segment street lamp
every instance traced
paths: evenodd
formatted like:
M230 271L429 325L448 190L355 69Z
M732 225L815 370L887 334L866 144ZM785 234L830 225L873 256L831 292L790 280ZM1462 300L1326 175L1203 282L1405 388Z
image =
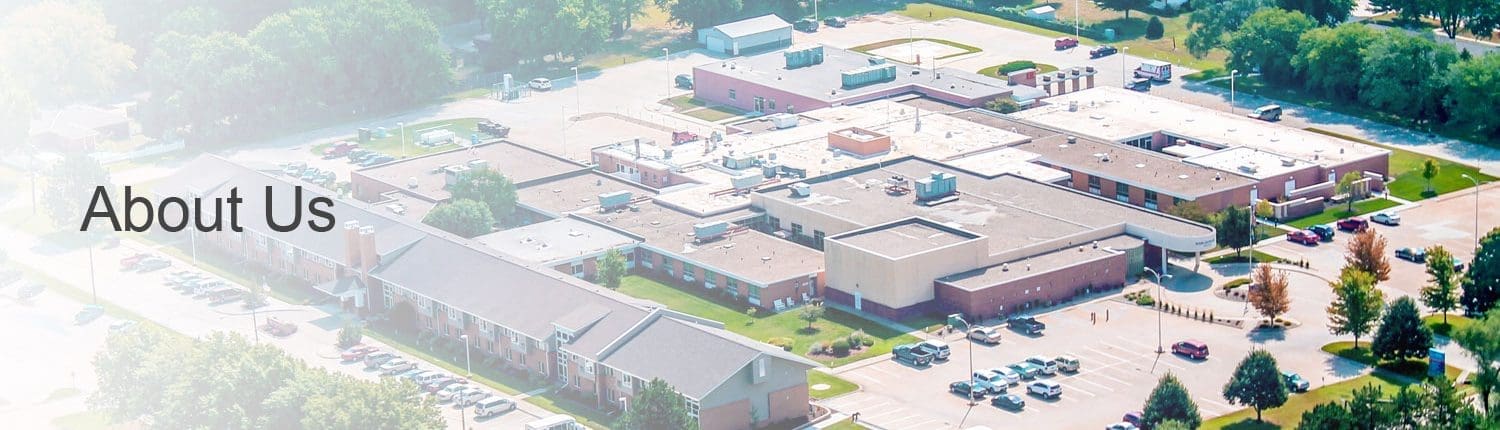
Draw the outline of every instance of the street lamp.
M1230 71L1231 87L1231 114L1235 113L1235 93L1235 86L1236 76L1239 70L1235 69Z
M969 367L970 383L969 406L976 406L973 393L976 384L973 369L973 342L969 341ZM962 315L956 313L948 316L948 325L953 326L955 321L963 323L965 336L967 332L971 329L970 325L967 321L963 319Z
M467 372L466 377L472 378L472 368L470 358L470 349L469 336L466 334L459 336L464 341L465 347L465 354L466 370Z
M664 52L663 59L666 69L667 86L666 87L666 97L670 98L671 89L675 78L672 76L670 66L670 49L663 46L662 51Z
M581 84L579 80L579 71L578 67L572 67L575 77L574 81L575 93L575 105L579 115L581 115Z
M398 122L398 126L400 129L400 138L402 146L402 157L406 158L408 155L406 144L406 139L404 126L405 126L404 122Z
M1162 295L1162 285L1163 279L1171 279L1172 275L1169 274L1165 275L1160 274L1150 267L1146 267L1145 270L1155 276L1157 281L1157 287L1158 291L1157 300L1160 301L1164 299ZM1162 320L1163 306L1158 304L1158 348L1156 351L1157 355L1165 353L1164 344L1162 338Z
M1126 66L1128 54L1129 46L1123 46L1119 49L1121 50L1120 55L1121 59L1122 87L1126 86L1129 82L1126 72Z
M1471 181L1474 185L1475 207L1474 230L1474 249L1477 256L1479 249L1480 234L1479 227L1479 191L1479 182L1466 173L1461 175L1462 177Z

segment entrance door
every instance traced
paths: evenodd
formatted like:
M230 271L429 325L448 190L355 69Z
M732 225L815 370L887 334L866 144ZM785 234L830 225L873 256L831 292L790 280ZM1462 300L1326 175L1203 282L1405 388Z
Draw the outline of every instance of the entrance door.
M857 310L862 310L862 294L860 291L856 291L853 296L854 298L854 308Z
M765 99L757 95L754 99L754 111L759 112L764 112L765 108Z

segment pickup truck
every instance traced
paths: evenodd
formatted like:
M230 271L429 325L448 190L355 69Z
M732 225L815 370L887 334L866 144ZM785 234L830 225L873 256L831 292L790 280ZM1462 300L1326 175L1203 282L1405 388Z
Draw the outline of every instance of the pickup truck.
M672 134L673 145L678 145L700 140L700 136L690 131L674 131Z
M1039 335L1045 330L1046 325L1032 317L1013 317L1008 320L1008 325L1012 330L1029 335Z
M893 360L905 362L915 366L925 366L931 364L933 359L933 355L925 351L917 344L905 344L896 346L893 350L892 354Z
M356 149L359 149L359 144L355 142L343 141L339 141L324 149L323 156L326 159L330 159L347 156L351 152Z

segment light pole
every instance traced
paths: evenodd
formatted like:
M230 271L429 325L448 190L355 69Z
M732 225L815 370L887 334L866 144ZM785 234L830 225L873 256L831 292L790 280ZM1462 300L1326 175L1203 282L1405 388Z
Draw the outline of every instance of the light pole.
M914 27L909 27L909 37L908 42L909 52L909 56L908 60L911 61L919 66L919 62L916 57L914 50Z
M464 341L465 347L466 377L472 378L472 368L470 358L470 349L469 336L466 334L459 336Z
M818 0L814 0L813 2L814 8L814 17L813 19L816 23L819 19L818 4Z
M1235 94L1236 96L1235 87L1236 76L1239 70L1235 69L1230 71L1231 87L1231 114L1235 113L1236 106L1235 103Z
M1466 173L1461 175L1462 177L1471 181L1474 185L1475 207L1474 230L1474 248L1476 256L1480 248L1479 213L1479 207L1480 203L1479 198L1479 182ZM1388 190L1386 194L1390 194Z
M88 246L88 253L90 269L89 271L90 277L91 290L93 298L93 304L97 306L98 305L95 272L95 265L93 251L94 244L91 239L87 246Z
M973 369L973 342L969 340L969 367L970 383L969 406L975 406L976 402L974 399L973 391L976 387ZM962 315L956 313L948 316L948 322L951 327L955 321L963 323L965 336L967 332L971 329L970 325L967 321L963 319Z
M1146 266L1145 270L1156 277L1158 293L1157 300L1163 304L1162 287L1163 279L1171 279L1171 274L1163 275ZM1162 315L1164 305L1158 305L1158 348L1155 352L1159 354L1165 353L1162 332Z
M666 97L670 98L671 89L675 78L672 76L670 66L670 49L663 46L662 51L664 52L663 59L666 70L666 80L667 84L666 89Z
M574 83L575 89L575 105L579 115L581 115L581 84L579 80L579 71L578 67L572 67L575 77Z
M404 126L405 126L404 122L398 122L398 126L400 129L400 138L402 146L402 157L406 158L408 155L406 144L405 131Z
M1122 76L1122 87L1126 86L1129 82L1126 72L1126 66L1128 54L1129 46L1121 46L1121 60L1120 64Z

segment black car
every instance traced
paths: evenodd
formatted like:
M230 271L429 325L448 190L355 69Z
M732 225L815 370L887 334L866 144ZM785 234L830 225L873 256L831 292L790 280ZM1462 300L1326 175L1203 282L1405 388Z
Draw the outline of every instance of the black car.
M1045 324L1031 317L1013 317L1008 320L1008 326L1013 330L1024 334L1033 335L1041 334L1046 328Z
M847 22L844 18L838 17L828 17L823 20L824 25L834 28L842 28L847 26Z
M361 162L371 157L378 155L376 152L366 149L355 149L348 154L347 157L350 162L357 163Z
M691 76L686 74L679 74L674 78L675 86L682 89L693 89L694 86L693 81Z
M816 32L819 26L818 22L811 19L804 18L794 23L794 29L805 32Z
M511 129L509 127L489 120L478 123L477 127L480 132L496 137L501 138L507 137Z
M1308 230L1314 233L1323 241L1330 241L1334 238L1336 230L1330 226L1320 224L1308 228Z
M1151 80L1144 78L1135 78L1125 84L1125 88L1127 89L1144 92L1150 90L1151 86Z
M1023 410L1025 406L1025 402L1023 398L1014 394L1001 394L993 397L990 403L994 406L1014 411L1018 411Z
M1099 58L1111 55L1118 53L1118 49L1110 45L1102 45L1090 50L1089 54L1091 58Z
M1427 255L1425 250L1420 248L1407 248L1403 247L1395 250L1395 257L1417 263L1425 263Z
M979 389L970 381L958 381L950 384L950 392L963 396L965 396L972 400L981 400L985 398L985 389Z

